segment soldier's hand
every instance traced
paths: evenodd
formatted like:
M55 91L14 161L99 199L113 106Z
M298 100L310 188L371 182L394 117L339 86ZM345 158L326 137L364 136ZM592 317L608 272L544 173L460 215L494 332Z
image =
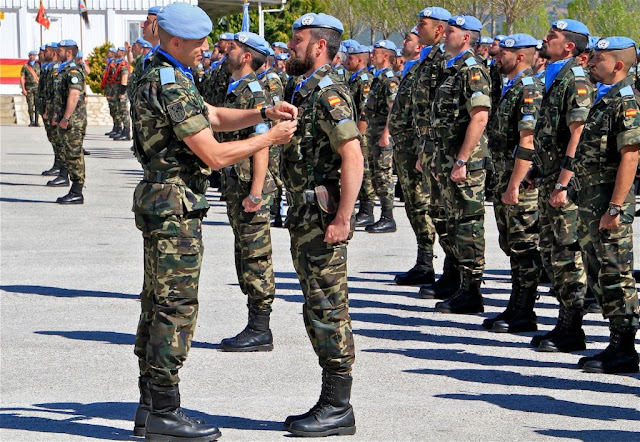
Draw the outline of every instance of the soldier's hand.
M419 158L416 160L415 169L418 171L422 173L423 171L423 170L420 158Z
M559 208L564 206L568 203L567 196L567 191L565 190L554 190L551 194L550 198L549 199L550 205L555 208Z
M27 91L24 89L23 88L22 93L25 97L27 95Z
M451 174L451 180L456 183L462 182L462 181L466 180L467 176L467 169L466 165L462 166L458 166L454 164Z
M289 142L293 136L297 128L297 120L292 120L290 121L283 121L278 123L270 129L267 133L272 139L271 145L285 144Z
M390 136L387 134L383 134L380 138L378 142L378 146L383 148L387 148L390 144Z
M271 120L275 121L284 119L287 120L292 120L297 118L298 114L298 108L287 102L281 101L272 107L267 109L265 113L267 117Z
M245 212L254 212L258 211L262 204L262 200L258 203L257 204L252 202L250 198L247 195L242 201L242 205L244 209Z
M612 217L607 211L601 218L600 220L599 227L600 230L610 230L619 227L620 224L619 219L620 221L620 216Z
M55 117L56 116L52 117L51 122L52 126L57 126L58 124Z
M339 242L347 240L348 236L350 232L351 224L350 219L343 220L337 217L328 225L325 233L324 242L333 244Z
M508 187L505 192L502 196L501 199L502 203L503 203L507 205L514 205L518 204L519 200L519 187L513 188Z
M66 130L68 127L69 123L68 119L67 121L61 120L63 121L60 121L59 125L61 129Z

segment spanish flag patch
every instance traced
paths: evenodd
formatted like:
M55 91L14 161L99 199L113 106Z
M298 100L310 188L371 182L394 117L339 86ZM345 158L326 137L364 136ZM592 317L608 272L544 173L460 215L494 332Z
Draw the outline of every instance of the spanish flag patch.
M637 114L637 109L629 109L625 111L625 117L635 117Z
M255 109L257 110L261 110L263 107L263 105L261 104L257 104L259 105L256 105Z
M472 74L471 79L472 81L476 81L480 80L481 76L479 73L477 74Z
M579 88L577 91L578 95L585 95L587 94L587 90L584 88Z
M530 104L534 101L532 97L525 97L524 99L524 103L526 104Z
M336 105L340 104L341 100L338 96L332 96L328 98L328 102L331 106L335 107Z

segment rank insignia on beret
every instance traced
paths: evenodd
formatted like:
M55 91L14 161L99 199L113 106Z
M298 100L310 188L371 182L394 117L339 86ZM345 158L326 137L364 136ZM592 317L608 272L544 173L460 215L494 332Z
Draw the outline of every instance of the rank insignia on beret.
M600 49L605 49L609 46L610 42L609 41L605 39L600 39L602 40L598 41L597 46Z
M337 96L333 95L335 96L330 96L327 101L328 101L329 104L334 107L341 103L341 99Z
M625 111L625 117L629 118L630 117L635 117L637 114L637 110L635 109L629 109Z
M578 95L585 95L587 94L587 90L584 88L579 88L577 91Z
M309 15L307 16L306 16L301 19L301 23L306 26L310 25L312 24L314 20L313 16Z
M557 29L562 30L566 29L568 25L567 21L561 20L556 23L556 25Z
M186 116L186 112L182 103L181 102L177 102L171 104L167 106L167 111L170 117L175 123L179 123L185 120Z

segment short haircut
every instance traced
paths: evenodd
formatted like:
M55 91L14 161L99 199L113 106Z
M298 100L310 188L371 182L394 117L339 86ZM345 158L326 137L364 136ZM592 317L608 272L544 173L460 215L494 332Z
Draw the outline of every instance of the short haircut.
M253 49L247 45L238 41L235 42L246 52L249 52L252 56L250 65L252 70L256 71L265 63L267 56Z
M166 45L167 46L173 36L163 29L162 27L158 26L158 34L160 41L161 46L165 49L167 49Z
M611 55L613 56L616 61L623 61L625 71L628 73L629 69L636 63L636 51L634 47L626 48L625 49L615 50L610 51Z
M341 38L341 34L337 31L333 29L325 28L310 28L310 33L311 39L310 43L314 43L323 38L327 43L327 53L329 60L333 60L338 52L340 48L342 42Z
M569 31L562 31L566 41L574 43L575 47L574 46L573 56L577 56L585 52L589 42L588 36L581 34L576 33Z
M476 45L480 38L480 32L474 31L466 31L469 33L470 37L469 43L471 47L472 46Z

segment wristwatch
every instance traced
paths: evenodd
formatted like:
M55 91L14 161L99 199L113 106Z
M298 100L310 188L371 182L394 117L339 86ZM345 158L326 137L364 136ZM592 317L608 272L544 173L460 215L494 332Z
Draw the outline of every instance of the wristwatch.
M621 212L621 208L617 206L613 205L610 205L608 209L608 214L613 217L617 217Z
M254 195L250 193L248 196L248 197L253 204L257 204L263 201L261 196L254 196Z
M268 105L270 106L265 106L260 109L260 113L261 117L264 121L269 121L269 119L266 114L267 109L268 109L274 106Z
M455 163L458 167L462 167L466 165L467 163L467 161L462 161L464 160L457 159Z
M64 122L68 122L69 120L69 118L64 117L59 121Z
M555 185L555 190L564 191L568 190L568 186L565 186L558 182Z

